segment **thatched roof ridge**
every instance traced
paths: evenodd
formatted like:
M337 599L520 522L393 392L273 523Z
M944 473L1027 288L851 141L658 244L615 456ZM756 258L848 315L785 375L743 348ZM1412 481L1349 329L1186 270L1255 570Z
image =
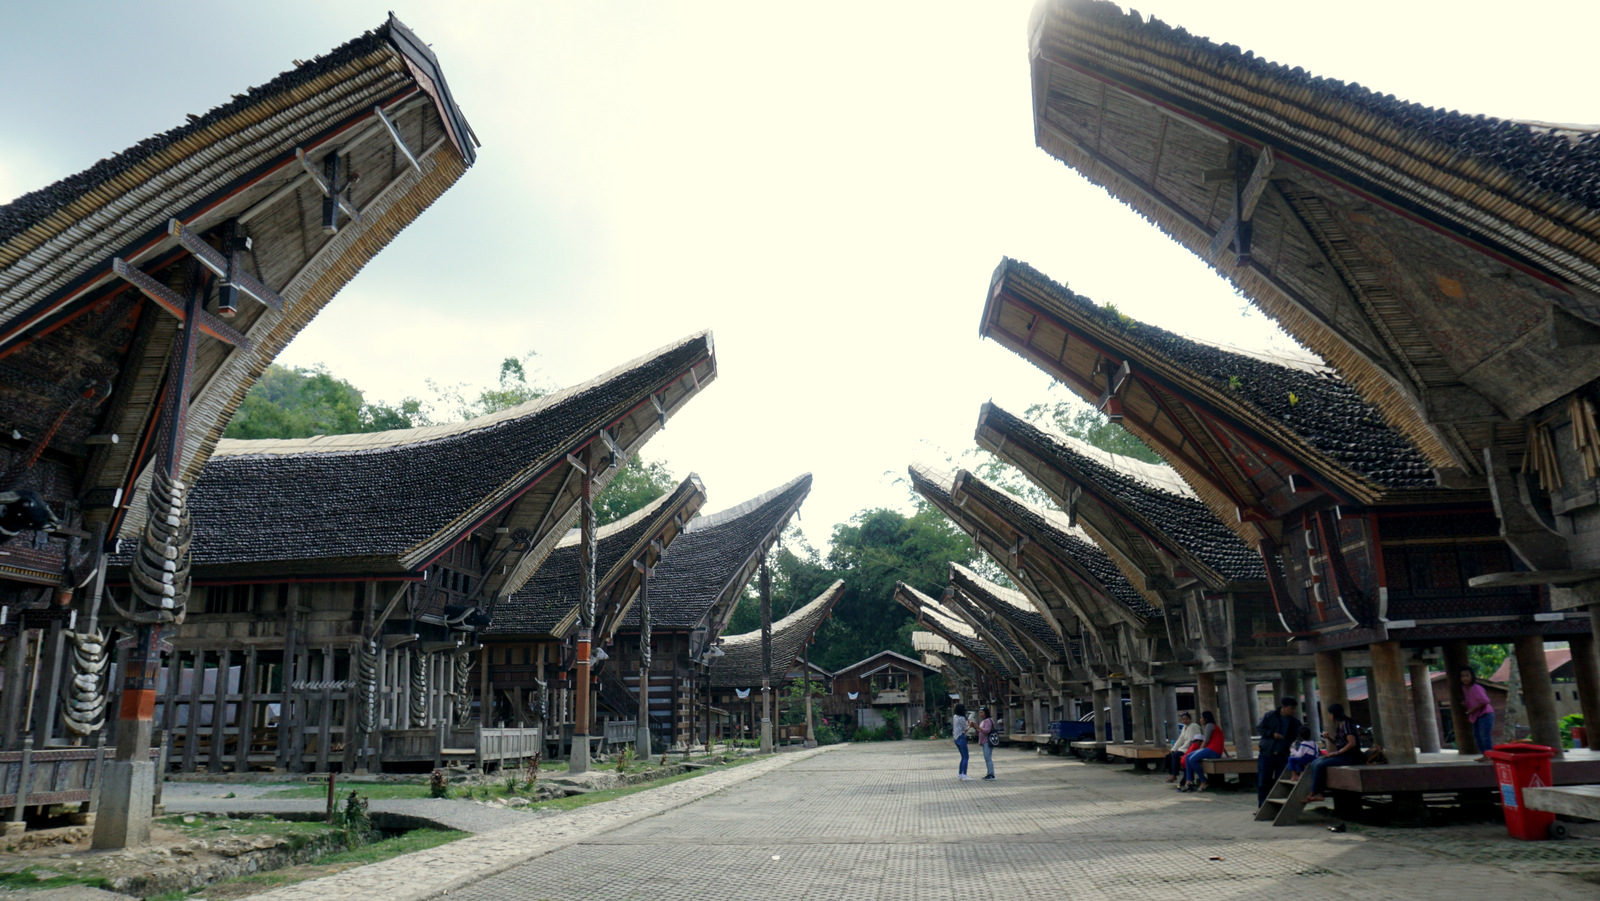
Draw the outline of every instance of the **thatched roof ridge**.
M771 655L773 678L779 680L793 662L801 658L805 647L813 638L817 629L831 616L832 608L844 592L844 580L837 580L811 601L771 625ZM759 688L762 678L762 652L761 631L756 631L723 637L721 644L724 656L713 660L710 666L710 683L713 688Z
M1067 647L1046 619L1023 593L998 585L959 563L950 562L952 584L1030 638L1035 645L1047 651L1047 661L1059 662L1067 659Z
M995 451L1004 459L1015 456L1019 448L1052 468L1116 511L1171 554L1189 553L1223 580L1258 581L1266 579L1259 553L1253 550L1207 506L1170 466L1150 464L1110 453L1011 414L992 404L986 404L980 416L979 439L985 447L984 429L992 429L1004 438L1004 446ZM1035 476L1041 488L1051 491L1049 483ZM1023 473L1033 476L1028 467L1022 466Z
M371 446L339 436L295 442L233 442L203 470L190 499L195 532L194 559L197 568L278 566L304 571L383 572L414 568L497 511L516 513L533 485L569 466L566 459L608 428L622 448L636 451L660 426L649 397L667 395L666 409L678 409L717 373L709 333L699 333L647 354L576 389L452 427L401 430L372 436ZM537 515L546 532L524 538L548 553L566 533L572 512L564 506L549 517ZM512 567L532 572L538 561ZM572 490L562 482L562 504ZM616 470L609 466L598 478L605 479Z
M1130 318L1070 290L1027 264L1007 258L997 268L982 330L989 337L998 328L991 314L1000 291L1019 298L1068 333L1135 365L1138 376L1160 378L1164 385L1194 403L1203 404L1304 465L1371 497L1387 491L1434 488L1432 465L1406 437L1388 425L1380 413L1337 374L1279 364L1222 349ZM1068 385L1094 403L1080 385Z
M636 593L638 580L632 562L644 556L651 541L659 541L669 549L681 535L680 522L693 515L705 498L705 489L698 476L692 473L669 492L626 517L596 529L596 559L595 570L597 606L605 603L618 581L630 580ZM486 635L564 635L577 620L580 596L581 536L576 529L569 531L529 580L518 590L494 607ZM631 597L614 599L621 604L631 602ZM597 618L605 612L597 609Z

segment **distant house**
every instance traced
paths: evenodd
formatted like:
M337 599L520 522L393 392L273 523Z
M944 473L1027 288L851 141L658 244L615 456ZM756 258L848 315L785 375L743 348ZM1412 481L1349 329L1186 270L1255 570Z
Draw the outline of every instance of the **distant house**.
M1563 644L1545 646L1546 663L1552 684L1557 718L1582 712L1572 661L1572 650ZM1508 655L1497 670L1485 682L1509 683L1512 656ZM1503 711L1504 707L1497 703L1496 710ZM1527 726L1524 720L1518 726Z
M835 672L833 676L832 693L825 707L826 714L837 716L850 715L859 727L876 728L884 726L884 711L895 710L899 712L901 723L907 727L920 721L927 713L924 676L938 670L896 652L885 650Z

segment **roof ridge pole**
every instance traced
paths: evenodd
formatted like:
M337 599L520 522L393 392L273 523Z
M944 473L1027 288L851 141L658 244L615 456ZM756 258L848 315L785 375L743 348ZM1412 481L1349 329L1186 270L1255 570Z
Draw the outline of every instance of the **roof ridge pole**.
M759 583L761 619L762 678L762 715L760 739L760 752L764 754L773 753L772 702L772 635L771 606L771 579L767 558L763 555Z
M590 726L590 712L591 646L595 614L596 525L593 504L593 475L595 471L596 456L592 441L583 451L580 500L580 566L579 629L576 644L575 681L575 713L573 742L569 760L569 772L576 775L588 771L590 764L589 732Z

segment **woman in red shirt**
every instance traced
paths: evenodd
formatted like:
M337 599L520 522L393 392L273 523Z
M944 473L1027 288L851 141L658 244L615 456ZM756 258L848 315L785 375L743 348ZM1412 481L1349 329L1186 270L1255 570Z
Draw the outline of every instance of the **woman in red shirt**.
M1207 785L1203 779L1203 762L1208 759L1221 758L1225 752L1225 735L1217 725L1213 713L1208 710L1201 713L1203 747L1189 754L1185 766L1187 787L1182 790L1191 792L1205 790Z

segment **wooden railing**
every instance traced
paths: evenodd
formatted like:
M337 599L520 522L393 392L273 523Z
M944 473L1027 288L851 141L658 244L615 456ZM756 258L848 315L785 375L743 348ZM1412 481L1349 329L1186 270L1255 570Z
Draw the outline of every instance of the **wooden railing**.
M84 747L33 749L31 738L25 740L21 751L0 752L0 809L11 808L5 829L8 835L22 832L24 807L80 803L91 805L82 812L91 814L105 765L112 759L112 753L102 741L95 747ZM150 751L151 759L158 764L155 770L155 802L159 805L164 741Z

